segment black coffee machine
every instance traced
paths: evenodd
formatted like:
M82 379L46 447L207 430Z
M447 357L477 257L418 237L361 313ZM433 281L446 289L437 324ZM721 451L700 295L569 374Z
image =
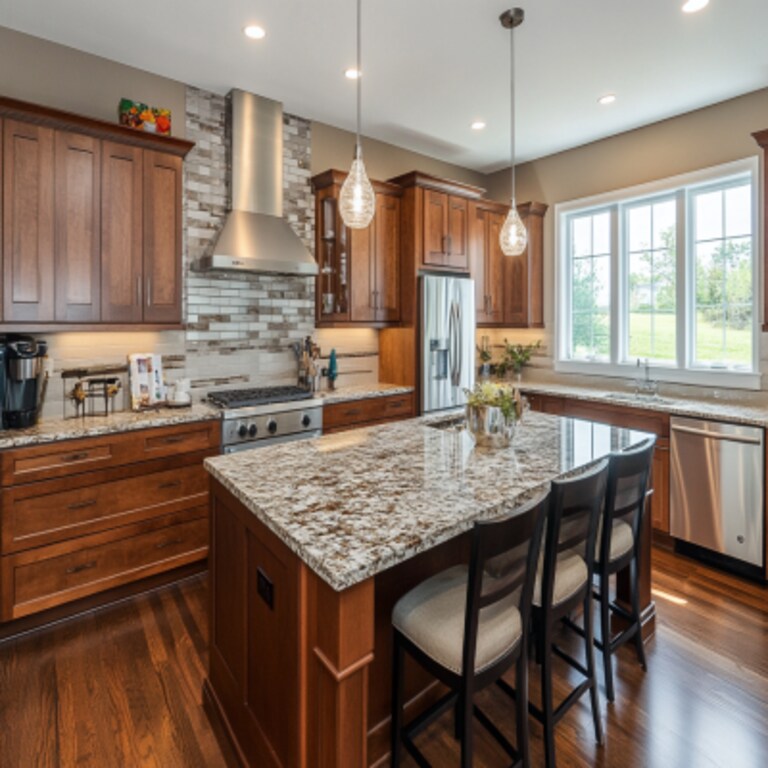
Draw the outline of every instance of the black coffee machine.
M2 410L2 427L9 429L25 428L35 425L41 412L47 383L44 361L47 351L47 343L27 336L10 336L0 340L0 406Z

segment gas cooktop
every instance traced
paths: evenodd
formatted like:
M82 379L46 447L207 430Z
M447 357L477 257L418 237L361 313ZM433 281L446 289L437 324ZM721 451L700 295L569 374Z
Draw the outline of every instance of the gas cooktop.
M307 389L297 386L286 385L282 386L265 387L235 390L214 391L209 393L208 398L210 402L223 409L230 409L241 408L249 406L269 404L301 400L312 398L313 394Z

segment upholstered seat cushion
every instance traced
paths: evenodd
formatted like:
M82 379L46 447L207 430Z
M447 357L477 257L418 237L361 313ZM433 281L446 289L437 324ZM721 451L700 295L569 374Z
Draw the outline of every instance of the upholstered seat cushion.
M588 570L584 559L570 550L559 555L556 566L555 579L553 593L553 604L558 605L579 591L588 580ZM535 581L533 601L534 605L541 606L541 594L543 583L543 569L539 568Z
M632 529L630 525L622 520L614 520L610 548L610 561L613 562L631 550L634 544L634 539ZM599 530L595 548L595 561L600 562L600 549L602 530L602 524Z
M462 674L462 660L467 592L468 570L467 566L456 566L440 573L423 582L402 597L394 607L392 620L395 627L424 653L444 667L458 674ZM475 672L481 671L513 649L522 636L521 618L517 606L518 594L516 593L480 611L475 665Z

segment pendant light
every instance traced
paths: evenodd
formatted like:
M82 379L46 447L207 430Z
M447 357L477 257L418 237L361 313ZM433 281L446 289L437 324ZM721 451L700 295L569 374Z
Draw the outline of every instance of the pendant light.
M339 200L339 211L344 224L348 227L354 229L362 229L367 227L372 221L375 211L375 195L367 175L362 157L362 150L360 138L361 118L361 82L362 78L361 61L361 0L357 0L357 55L356 68L357 119L355 153L350 171L341 188Z
M515 198L515 76L514 67L515 63L514 48L514 28L522 24L524 17L524 11L520 8L513 8L501 15L500 20L503 27L510 30L511 92L511 114L510 137L511 159L511 207L500 233L500 247L505 256L519 256L524 252L527 246L527 233L526 228L518 213Z

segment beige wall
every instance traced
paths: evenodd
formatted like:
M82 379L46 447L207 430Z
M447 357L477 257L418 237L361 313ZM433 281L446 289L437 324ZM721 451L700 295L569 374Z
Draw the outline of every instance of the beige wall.
M768 128L768 88L728 101L521 165L517 171L517 201L533 200L546 203L551 207L545 218L544 239L545 282L545 319L548 336L552 329L554 314L554 258L555 204L669 177L759 154L759 149L750 133ZM499 200L507 200L509 195L509 171L502 171L485 178L489 196Z
M117 121L119 100L123 97L172 110L172 135L184 137L185 91L184 84L45 40L0 27L0 95L6 96L109 121Z
M363 151L366 168L371 178L378 180L385 180L401 174L416 170L426 173L478 186L485 187L486 175L382 142L363 137ZM352 161L355 139L354 134L319 122L312 122L312 152L311 169L313 175L332 168L346 170Z

